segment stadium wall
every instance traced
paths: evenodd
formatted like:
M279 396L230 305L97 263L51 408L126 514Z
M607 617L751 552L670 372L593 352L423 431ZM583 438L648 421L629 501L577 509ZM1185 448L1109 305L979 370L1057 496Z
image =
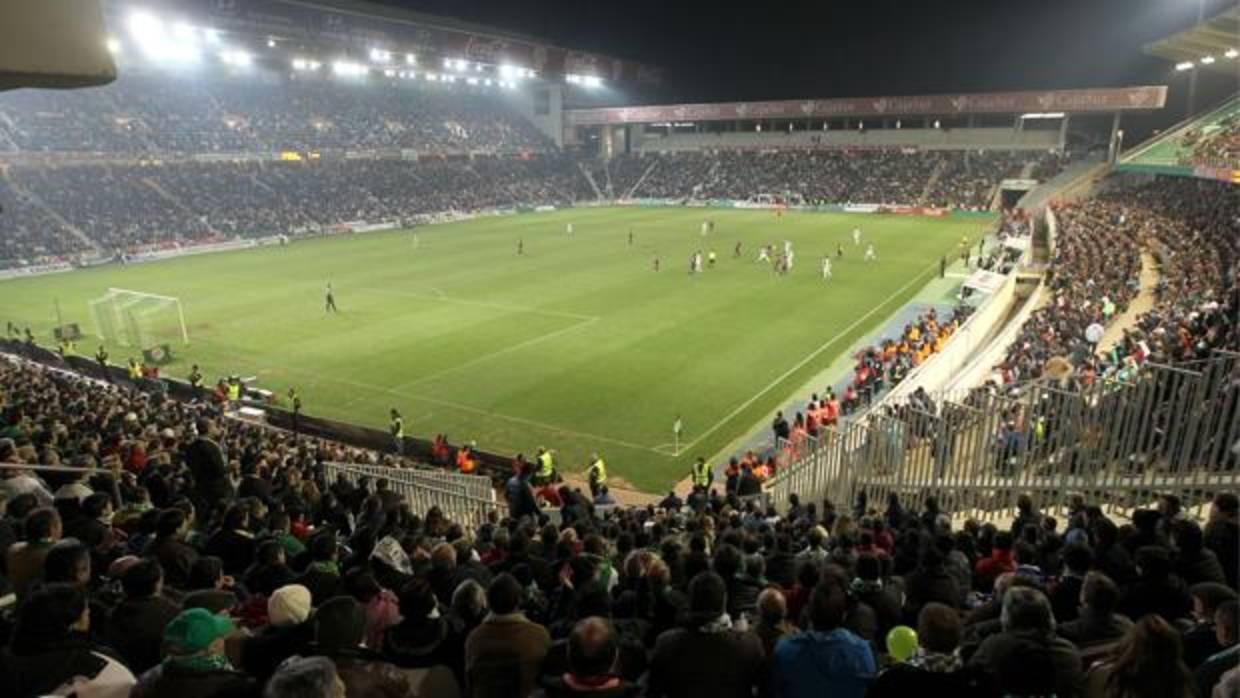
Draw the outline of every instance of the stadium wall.
M688 133L667 135L647 134L639 136L638 149L642 151L659 152L713 149L844 148L888 148L903 147L930 150L992 149L1013 150L1062 150L1059 131L1049 130L1020 130L1004 128L919 129L895 129L773 132L763 133Z

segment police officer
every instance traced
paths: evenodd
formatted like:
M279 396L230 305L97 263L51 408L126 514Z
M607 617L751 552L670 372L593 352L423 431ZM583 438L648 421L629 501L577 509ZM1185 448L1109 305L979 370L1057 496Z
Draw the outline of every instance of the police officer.
M556 482L556 474L552 452L543 447L539 447L536 457L537 469L533 478L534 482L537 486L543 486Z
M588 469L587 474L589 487L592 499L598 496L600 488L607 483L606 463L599 454L595 453L591 455L591 464Z
M691 477L694 488L709 489L713 480L714 474L712 469L707 462L705 458L699 456L691 471Z
M188 379L192 391L193 399L200 399L202 395L203 383L203 376L197 364L193 364Z

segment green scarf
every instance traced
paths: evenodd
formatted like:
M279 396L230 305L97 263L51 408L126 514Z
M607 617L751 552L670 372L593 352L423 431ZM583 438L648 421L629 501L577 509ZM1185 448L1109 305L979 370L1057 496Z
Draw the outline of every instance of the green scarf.
M339 576L340 574L339 566L337 561L322 561L318 562L312 562L309 568L322 572Z
M169 667L189 672L202 673L217 671L234 671L226 656L211 654L197 654L188 656L169 656L164 660L164 664Z

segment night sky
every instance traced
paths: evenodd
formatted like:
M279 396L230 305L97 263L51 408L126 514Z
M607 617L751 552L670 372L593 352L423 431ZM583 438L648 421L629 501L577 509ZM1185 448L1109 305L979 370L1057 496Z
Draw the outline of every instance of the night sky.
M748 99L919 94L942 92L1061 88L1175 82L1168 63L1143 55L1141 45L1195 24L1198 0L875 0L751 3L753 11L738 10L731 3L694 0L405 0L378 0L382 3L452 17L541 37L555 44L653 63L665 69L666 85L660 94L648 93L632 100L713 101ZM1237 0L1204 0L1207 18L1235 4Z

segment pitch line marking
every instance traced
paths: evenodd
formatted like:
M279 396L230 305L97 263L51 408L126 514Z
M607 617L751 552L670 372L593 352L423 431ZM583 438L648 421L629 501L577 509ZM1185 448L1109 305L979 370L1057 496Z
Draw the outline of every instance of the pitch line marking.
M393 387L393 391L399 391L433 381L445 375L472 367L497 357L541 343L560 335L588 326L597 321L598 317L595 317L537 336L516 344L512 345L481 355L463 363L448 367L414 380L399 384Z
M528 306L512 305L450 297L437 288L438 295L394 290L371 287L355 287L356 290L403 297L438 301L511 312L546 315L550 317L565 318L581 321L596 320L599 316L594 316L563 311L546 310Z
M792 367L776 378L754 395L742 403L720 420L689 442L681 445L681 453L691 449L704 438L713 433L793 374L815 359L819 355L908 289L936 268L939 263L935 262L847 327L814 350Z

